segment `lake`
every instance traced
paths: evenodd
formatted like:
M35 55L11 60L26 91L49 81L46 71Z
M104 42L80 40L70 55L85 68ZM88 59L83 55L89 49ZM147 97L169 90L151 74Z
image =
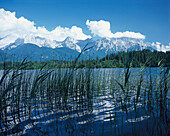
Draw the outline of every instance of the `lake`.
M0 92L1 99L0 107L1 111L0 116L0 135L41 135L60 136L75 135L79 136L84 135L143 135L148 136L155 135L168 135L170 132L168 126L170 114L169 102L170 98L170 88L169 71L165 68L132 68L128 69L122 68L114 68L110 69L83 69L73 70L69 69L47 70L31 70L13 71L9 72L0 85L1 93ZM0 71L0 79L2 79L3 71Z

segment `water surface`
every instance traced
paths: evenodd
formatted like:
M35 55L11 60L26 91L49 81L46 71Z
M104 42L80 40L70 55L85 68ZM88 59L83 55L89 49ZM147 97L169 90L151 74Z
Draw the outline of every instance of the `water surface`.
M1 116L1 126L0 135L65 135L63 136L72 135L149 135L168 135L168 126L170 111L168 104L170 96L169 89L169 73L165 73L166 68L130 68L130 76L126 85L125 84L125 74L127 69L121 68L116 68L112 69L83 69L74 71L70 70L55 70L44 79L41 83L37 85L35 91L33 92L34 83L36 78L43 73L50 71L45 70L41 71L37 70L27 71L20 71L23 75L16 80L24 83L9 92L6 97L11 99L5 101L6 106L2 111ZM141 87L139 85L141 80Z

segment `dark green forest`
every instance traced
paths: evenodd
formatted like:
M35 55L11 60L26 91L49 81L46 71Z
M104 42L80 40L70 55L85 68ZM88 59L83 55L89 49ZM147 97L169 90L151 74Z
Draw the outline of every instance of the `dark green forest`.
M42 62L36 61L32 61L34 62L27 60L27 65L23 68L28 69L39 69L43 68L48 69L67 68L112 68L122 68L126 67L128 61L130 67L157 67L161 65L163 67L170 67L170 53L169 51L165 53L164 52L160 52L147 50L142 50L144 51L134 51L126 52L112 53L107 55L103 58L99 59L99 57L95 58L97 59L92 59L84 60L82 59L77 61L77 60L74 61L60 60L40 61ZM7 69L12 67L13 69L17 68L20 64L22 62L5 61L0 63L0 69Z

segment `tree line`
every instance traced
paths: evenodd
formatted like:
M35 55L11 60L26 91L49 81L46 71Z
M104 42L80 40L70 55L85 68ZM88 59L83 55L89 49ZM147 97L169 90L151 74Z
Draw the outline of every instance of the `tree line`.
M146 49L141 51L137 51L121 52L108 54L104 57L100 59L98 55L96 59L87 59L89 60L80 59L79 61L73 60L75 61L59 60L39 61L29 61L27 64L26 69L39 69L43 67L44 68L48 69L65 68L110 68L121 68L126 67L127 62L131 63L130 64L130 67L158 67L160 62L163 67L170 67L170 51L164 52L153 51L147 50ZM5 62L5 61L0 63L0 69L6 69L11 68L11 67L15 69L22 62L17 62L9 61Z

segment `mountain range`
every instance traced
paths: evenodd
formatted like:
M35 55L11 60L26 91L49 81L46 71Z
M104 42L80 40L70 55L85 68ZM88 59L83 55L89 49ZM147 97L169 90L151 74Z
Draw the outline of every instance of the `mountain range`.
M97 57L101 58L111 53L116 53L124 51L126 51L124 52L136 50L137 51L145 49L148 49L152 51L156 50L157 51L164 51L162 52L170 51L170 44L166 46L158 42L154 43L147 42L141 39L127 38L106 38L95 40L91 39L81 40L76 40L72 38L68 37L63 41L59 42L54 40L47 39L42 37L38 37L30 36L31 37L26 37L23 39L19 38L15 40L15 42L5 46L5 47L1 48L0 51L1 56L2 56L7 53L7 56L15 56L15 58L20 59L27 57L33 61L37 60L38 61L50 60L55 59L62 59L71 60L75 59L85 46L86 46L86 48L92 47L90 49L82 53L81 58L85 59L92 58L92 59Z

